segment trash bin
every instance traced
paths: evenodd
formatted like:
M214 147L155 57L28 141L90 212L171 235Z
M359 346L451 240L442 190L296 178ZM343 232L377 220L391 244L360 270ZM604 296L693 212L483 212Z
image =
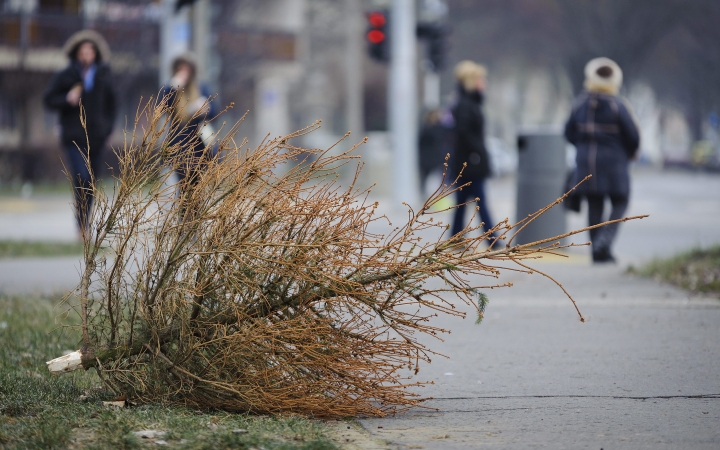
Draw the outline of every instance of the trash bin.
M563 136L556 132L521 133L518 138L518 163L516 220L520 220L550 204L562 195L567 171L566 164L566 144ZM557 205L536 219L519 233L513 242L515 244L523 244L562 234L566 231L566 219L564 210L561 205Z

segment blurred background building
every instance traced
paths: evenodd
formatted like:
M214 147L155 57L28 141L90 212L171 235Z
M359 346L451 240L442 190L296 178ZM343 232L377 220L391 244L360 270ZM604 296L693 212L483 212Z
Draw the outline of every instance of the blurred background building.
M390 0L40 0L0 0L0 184L62 178L56 116L42 108L42 92L52 74L68 63L60 48L72 32L91 27L105 35L113 52L111 63L121 104L112 145L122 143L122 128L132 123L139 100L155 94L168 76L168 64L174 53L190 48L201 56L202 76L224 105L235 102L225 121L232 122L251 110L239 133L257 145L268 133L273 136L296 130L321 118L323 129L307 137L305 145L326 148L350 129L356 142L367 133L372 139L363 151L378 181L390 177L391 147L388 137L388 64L384 55L372 54L368 40L369 12L390 10ZM514 170L516 136L521 129L561 127L569 112L574 94L582 88L583 66L591 58L602 55L615 59L626 71L624 92L635 108L643 133L642 156L644 163L718 169L720 95L720 2L709 0L416 0L418 24L437 24L437 28L420 29L416 57L418 120L423 109L452 103L455 91L450 67L466 58L487 64L490 75L486 111L489 140L500 173Z

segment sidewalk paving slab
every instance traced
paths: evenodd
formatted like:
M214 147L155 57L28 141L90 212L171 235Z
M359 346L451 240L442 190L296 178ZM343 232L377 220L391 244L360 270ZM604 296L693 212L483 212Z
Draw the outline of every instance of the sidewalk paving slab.
M383 438L400 448L448 449L489 447L508 448L585 448L720 449L720 299L690 296L684 291L646 279L628 275L618 266L542 264L537 266L558 279L574 297L587 320L582 324L568 299L551 282L538 276L509 275L504 280L516 283L513 287L486 291L490 299L482 325L474 325L472 315L464 320L441 317L435 325L453 329L443 342L424 341L450 359L435 357L432 364L422 367L417 379L436 383L418 391L431 399L427 404L438 412L418 410L393 417L360 421L373 437Z

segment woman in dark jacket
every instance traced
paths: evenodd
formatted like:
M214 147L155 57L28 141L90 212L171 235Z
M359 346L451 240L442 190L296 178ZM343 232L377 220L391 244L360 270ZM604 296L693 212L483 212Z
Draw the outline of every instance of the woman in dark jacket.
M577 151L574 184L579 182L589 174L593 177L578 187L578 194L588 199L589 225L595 225L603 221L603 211L605 199L609 197L612 207L608 221L622 218L627 208L630 190L629 171L629 162L636 157L640 141L638 128L630 104L617 94L622 84L622 73L620 67L613 61L607 58L596 58L589 62L585 69L585 83L586 91L578 98L565 128L565 138L576 147ZM610 249L620 224L614 224L591 230L592 253L594 262L614 262Z
M164 87L159 98L166 101L173 121L173 126L176 130L175 135L171 137L170 144L174 149L176 155L181 155L181 161L176 165L175 170L179 177L181 190L186 193L198 182L205 162L211 155L211 149L206 149L206 145L201 135L208 120L217 114L214 103L209 100L210 93L207 87L199 83L197 79L197 62L193 54L186 53L175 58L172 64L172 71L173 75L168 86Z
M103 37L93 30L83 30L71 36L63 48L70 60L69 65L53 77L44 94L44 102L46 107L59 111L60 119L62 144L69 162L69 170L73 184L77 223L81 233L85 230L89 220L93 197L90 188L91 179L99 174L102 162L102 151L108 138L112 131L116 113L116 100L110 69L106 62L110 55L109 48ZM80 104L84 109L87 131L83 128L80 117ZM86 166L86 158L89 158L90 168Z
M485 123L482 111L483 95L486 83L486 69L482 66L471 61L462 61L455 67L455 77L458 84L458 101L452 111L455 122L454 135L454 153L451 159L452 171L456 177L462 170L462 177L459 184L472 183L456 193L456 201L458 205L471 201L478 197L479 214L485 231L488 232L495 224L490 217L484 185L485 179L491 175L489 155L485 145ZM452 235L456 235L465 227L464 208L459 206L455 211L452 227Z

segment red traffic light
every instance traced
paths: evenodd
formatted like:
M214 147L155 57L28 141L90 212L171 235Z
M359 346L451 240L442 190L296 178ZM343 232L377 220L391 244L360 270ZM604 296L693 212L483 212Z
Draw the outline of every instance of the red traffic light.
M385 39L385 33L379 30L372 30L367 33L367 38L369 42L373 44L377 44L382 43Z
M371 26L376 28L383 27L386 23L387 22L386 18L384 14L380 12L373 12L368 15L368 21Z
M368 27L366 31L366 40L368 47L369 56L374 60L379 61L384 63L390 61L390 53L389 42L391 38L387 30L389 22L389 11L385 10L376 10L367 12Z

